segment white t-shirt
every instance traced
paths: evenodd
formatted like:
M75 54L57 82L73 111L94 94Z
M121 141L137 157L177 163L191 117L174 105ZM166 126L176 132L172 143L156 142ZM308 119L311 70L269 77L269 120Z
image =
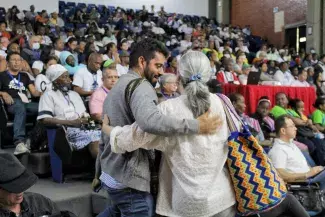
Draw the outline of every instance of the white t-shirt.
M97 74L93 74L90 72L89 72L87 67L82 67L74 74L73 83L73 85L80 87L85 91L90 91L95 90L100 87L102 86L102 71L100 70L97 71Z
M40 92L44 92L52 89L52 84L46 76L42 74L40 74L36 76L35 81L35 85L36 89Z
M129 67L127 66L122 66L121 64L117 64L116 67L119 77L120 76L124 74L127 74L129 70Z
M274 144L268 155L276 169L284 169L292 173L304 173L309 172L310 168L304 156L300 150L293 142L287 143L279 139L275 139Z
M282 85L287 86L291 86L291 83L295 80L294 78L289 71L287 71L284 73L280 70L278 70L274 75L274 79L282 84Z
M310 84L307 82L306 81L302 82L298 80L294 80L291 84L291 86L298 87L310 87Z
M45 118L56 118L62 120L74 120L80 117L80 116L87 111L82 100L78 93L71 91L68 92L67 96L65 96L59 91L49 90L44 93L40 98L39 105L39 111L37 119L38 120Z

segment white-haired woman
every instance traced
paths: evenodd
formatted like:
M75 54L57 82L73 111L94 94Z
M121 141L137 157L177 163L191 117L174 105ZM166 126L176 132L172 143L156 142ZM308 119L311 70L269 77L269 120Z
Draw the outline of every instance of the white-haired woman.
M231 217L235 216L236 211L234 207L235 202L235 198L231 181L225 166L228 151L227 138L229 134L226 122L226 118L221 101L216 95L210 93L206 83L210 77L210 66L208 58L202 53L197 51L187 52L181 59L180 64L181 81L185 88L185 95L165 101L158 105L162 113L171 117L181 119L194 119L208 111L210 108L211 115L219 115L220 126L216 133L209 135L177 135L169 137L165 137L149 134L142 131L136 123L123 127L117 127L112 131L110 135L112 150L119 153L129 152L139 148L152 149L156 149L163 152L159 178L159 190L156 211L159 215L168 216L205 217L209 216L226 217ZM107 125L103 125L105 133L110 133L112 128Z
M160 88L160 92L158 92L159 100L160 102L165 100L177 97L180 95L177 91L179 83L178 81L178 77L176 75L168 73L166 73L160 77L159 80Z
M50 66L45 73L52 84L52 90L48 90L41 96L39 104L39 111L37 119L46 125L54 126L63 125L67 127L67 138L71 146L76 150L83 149L87 146L93 158L97 157L98 150L101 131L97 130L84 130L80 128L83 124L88 124L88 120L85 106L79 94L71 90L71 81L67 69L58 63Z

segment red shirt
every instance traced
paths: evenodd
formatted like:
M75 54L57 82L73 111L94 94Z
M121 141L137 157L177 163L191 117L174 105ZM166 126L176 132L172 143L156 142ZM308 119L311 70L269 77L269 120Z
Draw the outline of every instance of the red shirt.
M11 39L11 37L10 33L9 33L5 31L3 32L1 32L2 37L4 37L8 38L9 41Z
M227 83L240 84L239 80L237 76L234 72L229 72L219 71L216 76L216 78L219 82L223 83Z

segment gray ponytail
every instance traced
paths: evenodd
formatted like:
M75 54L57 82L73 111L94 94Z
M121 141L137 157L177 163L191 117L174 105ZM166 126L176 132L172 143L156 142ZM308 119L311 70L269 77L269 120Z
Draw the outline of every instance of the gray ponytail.
M185 93L186 91L188 101L188 105L191 110L192 111L195 118L201 115L207 111L210 107L210 93L208 88L206 84L205 84L201 81L193 81L189 83L188 83L185 88Z
M210 93L206 83L209 79L210 73L210 63L208 58L202 52L196 51L187 52L180 60L179 69L183 85L185 86L185 92L187 96L188 102L189 107L193 113L194 117L198 117L204 113L209 109L211 103L210 100Z

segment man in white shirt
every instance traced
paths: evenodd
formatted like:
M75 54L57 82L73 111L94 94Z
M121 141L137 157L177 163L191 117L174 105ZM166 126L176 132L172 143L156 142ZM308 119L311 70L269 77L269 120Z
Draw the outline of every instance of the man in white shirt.
M100 54L96 53L92 53L89 57L87 67L83 67L78 70L74 75L73 83L74 89L79 95L87 97L91 95L98 88L102 86L102 72L100 69L102 62L102 57Z
M274 79L279 82L284 86L290 86L293 81L295 80L291 73L288 69L288 64L285 62L281 62L279 68L280 66L280 70L277 71L274 75Z
M297 129L294 124L292 120L288 117L284 116L280 116L275 122L275 128L277 136L275 140L272 148L269 153L269 156L274 166L277 170L279 174L286 182L290 182L305 181L321 172L324 168L322 166L310 167L309 166L304 156L298 147L293 143L293 139L296 137Z
M119 77L120 76L124 74L128 73L129 69L129 61L130 63L129 53L126 51L122 50L119 56L121 61L121 64L117 64L116 67Z

